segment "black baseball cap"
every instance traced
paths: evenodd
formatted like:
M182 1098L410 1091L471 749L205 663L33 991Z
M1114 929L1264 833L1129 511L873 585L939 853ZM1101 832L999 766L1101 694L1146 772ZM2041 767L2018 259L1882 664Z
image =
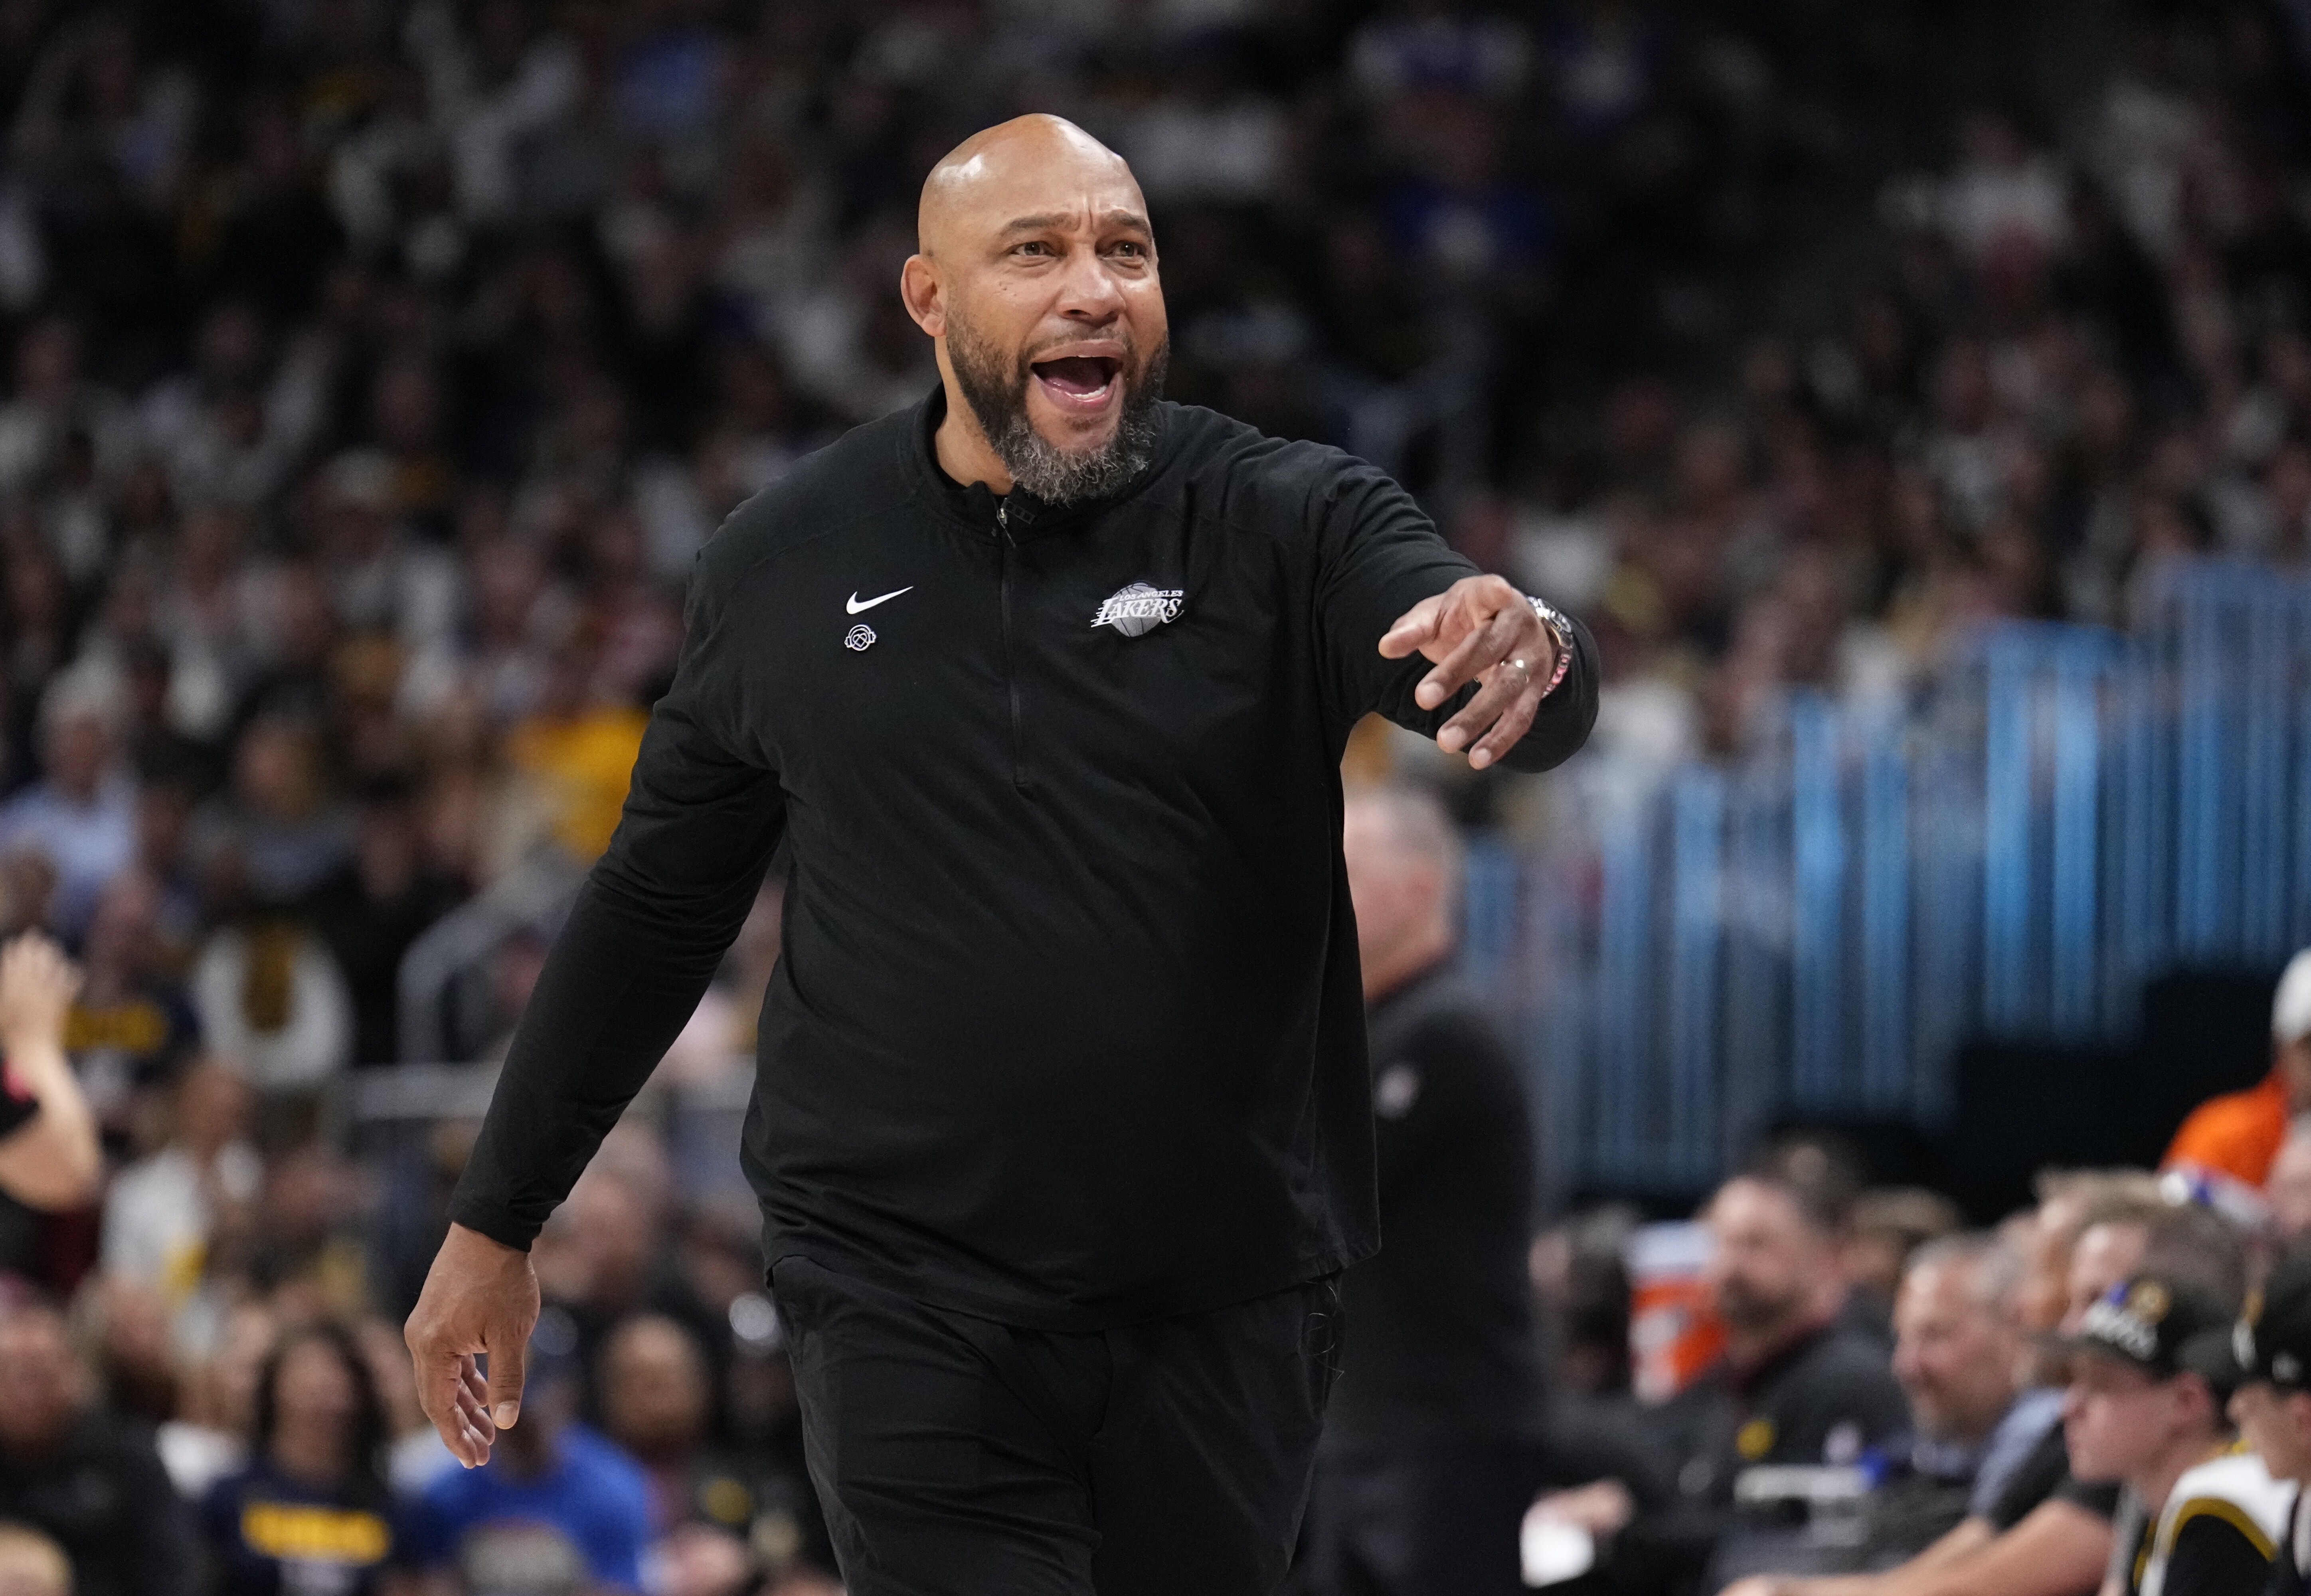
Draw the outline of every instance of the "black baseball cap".
M2227 1390L2239 1378L2227 1350L2236 1316L2211 1293L2144 1273L2117 1285L2087 1309L2077 1330L2063 1342L2070 1351L2112 1356L2160 1379L2193 1372Z
M2311 1251L2298 1251L2280 1260L2262 1290L2250 1296L2246 1311L2233 1328L2232 1348L2238 1382L2311 1388Z

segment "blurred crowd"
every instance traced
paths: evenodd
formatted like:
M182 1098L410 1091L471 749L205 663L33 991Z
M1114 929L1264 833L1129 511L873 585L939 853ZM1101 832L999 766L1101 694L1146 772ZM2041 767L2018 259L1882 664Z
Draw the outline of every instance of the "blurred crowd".
M0 1201L0 1589L39 1591L61 1544L83 1593L266 1590L815 1592L829 1575L749 1212L697 1199L646 1125L621 1131L538 1245L546 1296L525 1420L485 1474L455 1472L414 1412L398 1337L472 1129L454 1116L391 1162L352 1158L344 1083L365 1066L489 1059L515 1024L570 890L614 827L649 705L672 671L689 559L723 514L817 444L929 388L931 353L894 292L922 171L964 134L1026 108L1069 114L1129 156L1154 208L1175 343L1171 389L1279 433L1335 441L1402 475L1462 550L1590 620L1609 677L1592 763L1618 773L1740 753L1792 685L1898 709L1968 622L2011 615L2124 624L2143 564L2187 550L2301 563L2311 551L2311 49L2296 7L2253 2L2124 7L2112 72L2077 105L1933 99L1932 7L1592 0L0 0L0 927L52 934L81 967L62 1039L104 1156L95 1187ZM1560 1387L1608 1411L1628 1379L1627 1305L1609 1217L1551 1241ZM741 1077L779 933L774 885L664 1072L704 1086ZM1831 1215L1838 1278L1883 1315L1931 1200ZM1566 1510L1600 1533L1669 1513L1690 1470L1647 1454ZM1852 233L1806 331L1757 314L1757 292L1825 228ZM2009 1226L2039 1329L2080 1203L2054 1191L2042 1217ZM1936 1399L1882 1371L1863 1443ZM516 1503L535 1534L466 1536Z

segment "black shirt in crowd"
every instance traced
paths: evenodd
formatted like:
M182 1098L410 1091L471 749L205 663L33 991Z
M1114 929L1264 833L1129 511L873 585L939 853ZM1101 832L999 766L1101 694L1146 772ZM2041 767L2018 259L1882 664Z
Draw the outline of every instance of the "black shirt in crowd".
M1661 1453L1681 1461L1672 1505L1630 1526L1615 1548L1618 1575L1631 1587L1714 1592L1742 1574L1761 1572L1787 1548L1787 1526L1777 1520L1744 1517L1734 1509L1736 1478L1747 1469L1762 1465L1858 1464L1864 1451L1900 1434L1908 1426L1907 1406L1881 1347L1863 1332L1827 1324L1804 1333L1755 1368L1740 1372L1721 1362L1649 1417Z
M2044 1433L1987 1503L1982 1516L1991 1527L2001 1533L2013 1528L2047 1500L2060 1498L2106 1520L2116 1513L2117 1486L2087 1486L2070 1476L2065 1431L2059 1419Z
M1431 732L1452 712L1414 706L1426 660L1382 660L1375 645L1401 613L1472 571L1395 483L1336 449L1271 440L1211 411L1163 404L1150 463L1117 498L1065 510L954 485L935 463L939 397L853 432L737 510L700 555L677 679L652 714L618 833L580 894L533 997L452 1211L462 1224L526 1245L691 1012L782 839L792 848L782 953L766 999L743 1162L764 1208L767 1259L798 1254L946 1306L1039 1329L1086 1330L1217 1306L1326 1274L1369 1254L1378 1241L1363 1004L1340 841L1339 763L1351 727L1369 711ZM1505 763L1539 770L1570 755L1594 720L1597 665L1584 632L1573 669Z
M37 1456L0 1454L0 1520L34 1526L57 1541L73 1565L74 1596L173 1596L191 1591L196 1562L191 1513L180 1501L156 1452L149 1431L114 1417L91 1411L76 1418L57 1446Z
M1426 1436L1529 1438L1538 1434L1538 1381L1526 1246L1530 1227L1533 1154L1527 1098L1514 1055L1473 993L1442 965L1418 976L1374 1004L1369 1020L1380 1206L1388 1245L1345 1275L1342 1372L1328 1408L1324 1443L1331 1449L1373 1449Z

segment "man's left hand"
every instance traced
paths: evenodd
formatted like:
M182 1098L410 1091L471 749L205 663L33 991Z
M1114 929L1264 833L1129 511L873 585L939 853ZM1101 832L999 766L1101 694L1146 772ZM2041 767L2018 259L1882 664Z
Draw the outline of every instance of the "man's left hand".
M1556 669L1556 637L1521 592L1498 576L1480 575L1461 579L1442 594L1422 601L1400 618L1380 641L1379 652L1387 658L1404 658L1417 651L1436 664L1415 690L1415 702L1423 710L1435 710L1472 679L1482 684L1477 694L1435 734L1438 746L1449 752L1468 748L1471 766L1481 770L1497 760L1526 734Z

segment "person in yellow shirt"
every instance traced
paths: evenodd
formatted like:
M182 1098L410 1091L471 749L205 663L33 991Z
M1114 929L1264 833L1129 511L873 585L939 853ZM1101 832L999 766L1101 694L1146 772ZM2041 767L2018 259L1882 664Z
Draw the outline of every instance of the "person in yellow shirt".
M508 730L503 750L510 766L536 788L551 835L581 864L589 864L606 852L623 810L632 770L649 720L648 711L632 704L599 700L588 691L592 651L574 649L555 663L536 711Z

